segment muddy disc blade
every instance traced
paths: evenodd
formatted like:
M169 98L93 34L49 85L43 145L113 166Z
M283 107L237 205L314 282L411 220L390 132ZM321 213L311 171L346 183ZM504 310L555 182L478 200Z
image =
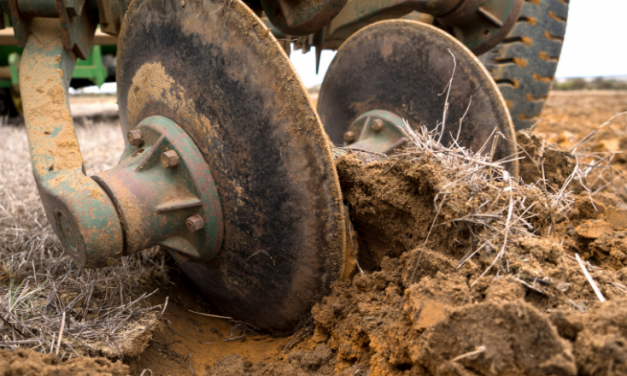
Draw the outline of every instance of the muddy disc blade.
M330 284L343 273L345 231L341 193L326 136L301 82L281 48L263 23L241 2L230 2L227 8L222 1L182 2L175 0L145 0L133 2L126 14L118 51L118 98L124 134L148 116L161 115L172 119L188 133L207 160L219 194L224 216L224 239L222 248L217 257L205 264L176 258L186 274L223 314L245 321L262 330L277 333L289 332L320 298L329 292Z
M418 22L405 20L391 20L377 23L363 29L349 38L339 49L328 70L319 94L318 111L329 137L335 144L342 144L344 132L359 115L374 109L390 111L404 119L414 128L424 125L430 130L443 123L448 81L453 77L442 141L445 145L457 138L459 144L477 151L487 142L495 128L511 141L500 139L494 159L504 158L515 153L513 127L505 104L497 87L488 73L472 52L451 36L433 26ZM509 171L517 172L517 162L508 164Z

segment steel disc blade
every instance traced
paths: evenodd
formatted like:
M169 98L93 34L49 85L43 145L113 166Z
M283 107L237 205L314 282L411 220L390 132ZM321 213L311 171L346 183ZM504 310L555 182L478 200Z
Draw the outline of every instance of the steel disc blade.
M230 2L227 8L222 1L182 2L175 0L145 0L133 2L126 14L118 52L118 99L124 132L136 126L142 119L155 115L165 116L173 120L190 135L208 162L219 193L224 219L224 242L219 255L208 263L180 262L181 268L223 314L245 321L262 330L277 333L289 332L320 298L329 292L331 282L343 273L345 231L341 193L328 143L320 122L299 79L281 48L263 23L241 2Z
M484 67L470 51L457 40L435 27L419 22L404 20L393 20L376 23L359 31L343 44L334 58L327 72L319 94L318 111L327 132L332 141L337 144L343 144L343 134L358 116L368 111L377 109L390 111L405 119L414 128L424 125L431 129L442 123L449 79L453 78L442 142L447 145L459 134L458 143L477 151L488 141L495 128L511 141L500 140L497 147L496 159L504 158L515 153L513 126L499 90ZM510 171L517 173L517 162L508 164ZM463 121L460 131L460 121L463 117Z

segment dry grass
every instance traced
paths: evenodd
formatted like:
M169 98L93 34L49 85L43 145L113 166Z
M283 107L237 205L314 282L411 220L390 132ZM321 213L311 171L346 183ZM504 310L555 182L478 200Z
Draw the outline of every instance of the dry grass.
M566 216L574 201L567 187L576 175L575 172L559 190L547 189L546 184L525 184L511 175L506 168L507 163L524 156L516 155L504 160L492 161L493 149L491 142L476 153L455 143L447 146L441 144L438 129L430 131L424 127L414 130L406 123L402 130L407 140L405 147L390 158L395 161L388 170L394 167L398 161L403 160L432 166L439 179L434 200L436 214L422 248L426 247L433 229L437 226L453 224L467 228L472 237L471 247L466 255L459 260L459 267L480 253L491 254L492 260L480 278L496 268L500 272L509 273L507 257L509 248L524 238L546 236L552 219ZM371 161L374 155L357 151L357 155L365 161ZM334 148L335 156L347 153L346 148ZM422 251L416 262L412 280L420 264ZM508 142L503 135L497 135L496 142Z
M154 326L163 307L150 304L146 299L154 288L150 281L156 275L167 279L162 252L154 250L126 258L113 267L94 270L81 269L74 264L60 246L46 218L37 193L31 171L25 130L22 126L1 126L0 168L0 348L28 347L43 353L56 353L65 359L89 353L114 357L135 352L143 334ZM81 145L87 172L91 174L114 166L123 149L123 141L119 125L114 123L93 124L83 120L84 125L77 126L77 134Z
M602 124L590 132L568 150L577 158L578 172L578 178L582 181L586 181L586 186L593 188L588 190L589 194L591 195L601 192L609 192L613 193L625 203L627 203L627 196L625 188L627 185L627 177L623 171L615 166L617 156L624 153L622 150L616 151L599 151L595 149L598 143L598 132L604 128L608 128L615 138L620 139L625 138L625 130L614 126L614 121L627 119L627 112L623 112L613 116Z
M547 144L543 143L538 160L534 162L542 172L543 179L530 185L512 176L506 169L507 163L516 159L531 157L524 151L505 160L493 161L494 142L485 145L477 153L460 146L455 142L447 146L440 144L439 126L431 132L424 127L414 130L406 122L402 130L407 140L404 148L391 156L352 150L364 162L388 159L392 162L386 173L402 161L429 165L434 169L439 181L435 189L434 205L436 213L415 265L410 284L419 268L423 252L435 227L455 225L468 229L472 239L470 249L459 261L458 269L478 254L483 256L480 264L486 265L480 277L472 282L472 286L487 274L510 275L510 259L520 256L512 253L522 240L529 238L549 238L561 246L561 242L556 232L556 222L566 219L574 203L572 189L583 189L594 206L593 196L600 192L620 193L614 188L618 185L627 186L627 176L611 164L616 152L594 152L595 139L598 130L611 124L613 120L626 114L622 113L613 117L591 132L568 150L555 145L551 146L562 150L565 156L573 159L572 171L561 187L551 186L544 175L544 151ZM350 151L346 148L337 147L333 150L336 158ZM500 134L495 134L495 142L515 142ZM595 282L589 277L592 287ZM594 191L587 187L594 186ZM574 182L580 185L576 188Z
M575 174L572 175L561 189L554 191L548 190L546 183L535 185L525 184L511 175L504 167L512 160L525 157L516 155L502 161L492 161L495 142L510 142L502 135L497 134L492 145L485 145L477 153L456 144L445 146L438 142L440 138L436 132L429 132L424 127L415 132L405 123L404 132L409 141L409 146L397 157L417 161L427 162L436 165L443 184L433 201L437 211L431 229L436 225L439 217L451 194L455 194L458 201L459 192L465 192L466 208L472 208L457 218L447 218L447 222L455 222L466 226L474 238L473 245L469 251L459 262L459 267L483 250L494 254L492 263L486 268L480 278L496 267L504 273L509 273L506 256L508 248L524 238L542 235L539 224L546 223L553 218L566 216L574 201L567 189Z

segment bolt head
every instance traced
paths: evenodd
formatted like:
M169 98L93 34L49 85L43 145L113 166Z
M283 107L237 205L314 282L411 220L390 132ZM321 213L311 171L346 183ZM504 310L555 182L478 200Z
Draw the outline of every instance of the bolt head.
M143 136L140 130L139 129L135 129L128 132L127 137L129 144L133 145L134 146L141 146L143 143Z
M169 150L163 153L162 152L160 159L162 164L164 168L173 168L179 165L179 157L175 150Z
M384 129L385 126L383 120L379 119L373 119L372 122L371 127L373 131L378 132L379 132Z
M357 135L354 131L348 131L344 134L344 138L345 142L350 143L356 141Z
M201 216L197 214L195 214L186 219L186 225L187 229L191 232L195 232L200 230L204 228L204 222Z

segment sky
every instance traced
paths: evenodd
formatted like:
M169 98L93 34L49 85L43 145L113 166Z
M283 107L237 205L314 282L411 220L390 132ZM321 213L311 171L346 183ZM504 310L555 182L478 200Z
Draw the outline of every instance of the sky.
M611 76L627 76L627 0L571 0L569 10L566 35L556 75L557 78ZM296 70L300 74L305 86L310 87L321 83L335 53L327 50L323 51L320 67L320 74L315 75L315 53L313 48L308 54L304 54L300 51L292 51L291 60Z
M555 78L586 77L611 76L627 76L627 0L571 0L570 3L566 35ZM322 54L319 74L315 75L315 53L313 47L309 53L304 54L300 51L293 51L290 58L296 70L300 75L306 87L321 84L327 69L336 53L325 49ZM115 83L103 85L103 89L90 88L85 92L115 92Z

